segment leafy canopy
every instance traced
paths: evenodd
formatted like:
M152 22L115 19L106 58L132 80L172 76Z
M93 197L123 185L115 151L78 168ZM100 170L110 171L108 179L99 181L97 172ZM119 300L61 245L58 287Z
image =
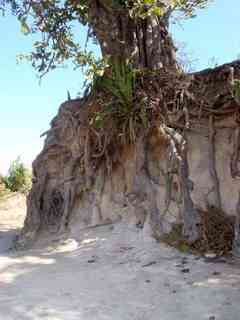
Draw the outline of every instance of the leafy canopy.
M26 57L31 61L34 68L42 75L62 64L66 61L71 60L76 67L90 65L93 69L97 69L99 64L95 59L93 54L82 47L74 36L73 28L75 23L89 26L89 35L95 36L91 32L91 22L89 25L89 13L91 0L65 0L67 1L57 0L0 0L0 10L4 14L9 7L11 11L17 18L21 25L21 29L24 34L40 34L39 40L35 41L33 51ZM182 13L186 17L193 17L194 13L197 8L204 8L210 0L114 0L98 0L104 5L114 10L128 10L129 15L134 19L144 19L149 16L154 15L161 16L176 10ZM26 58L23 54L20 58Z

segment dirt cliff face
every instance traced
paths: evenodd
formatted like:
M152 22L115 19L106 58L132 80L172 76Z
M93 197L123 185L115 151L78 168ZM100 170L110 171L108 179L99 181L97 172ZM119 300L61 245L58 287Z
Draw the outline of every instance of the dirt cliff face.
M178 119L172 111L172 126L160 122L152 127L146 135L140 133L135 144L127 144L117 151L117 160L112 162L90 161L88 147L89 132L84 125L88 116L89 104L84 98L66 102L61 105L58 115L53 120L42 151L33 164L34 183L28 199L28 210L22 235L19 241L23 244L42 234L78 233L82 227L111 223L121 220L136 225L148 237L158 237L171 231L173 225L193 219L199 224L198 211L206 211L213 207L233 216L239 216L239 175L238 164L239 142L239 127L236 117L237 106L232 97L226 98L226 89L224 75L231 66L225 66L216 71L208 70L193 76L192 91L198 100L200 95L199 82L203 82L205 86L204 96L207 97L208 103L215 104L212 115L204 105L196 111L193 104L193 98L187 115L183 112ZM215 89L225 94L212 95ZM233 66L239 73L239 63ZM201 118L201 112L205 112L205 116ZM186 124L182 131L182 122ZM192 234L193 240L195 235L193 230ZM191 112L195 115L191 119ZM215 80L215 85L211 85Z

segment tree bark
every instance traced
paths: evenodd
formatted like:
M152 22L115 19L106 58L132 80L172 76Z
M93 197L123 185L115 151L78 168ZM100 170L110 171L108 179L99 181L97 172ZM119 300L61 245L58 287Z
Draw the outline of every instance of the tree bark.
M167 16L160 18L155 16L144 19L134 19L129 16L128 10L124 9L118 9L104 5L100 0L92 0L89 9L90 25L101 47L103 57L110 58L119 61L129 61L137 68L146 68L152 70L157 70L164 68L177 69L174 44L168 31L168 20Z

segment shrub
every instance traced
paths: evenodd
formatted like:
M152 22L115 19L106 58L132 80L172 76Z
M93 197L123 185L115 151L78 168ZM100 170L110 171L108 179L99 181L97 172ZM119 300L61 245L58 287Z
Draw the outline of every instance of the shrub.
M4 196L5 196L5 195L7 192L6 185L5 187L4 179L2 175L0 175L0 198Z
M19 192L26 193L30 190L31 186L31 180L32 176L30 170L26 168L19 158L16 159L16 160L11 163L8 173L8 175L3 178L3 181L7 189L8 189L13 192Z

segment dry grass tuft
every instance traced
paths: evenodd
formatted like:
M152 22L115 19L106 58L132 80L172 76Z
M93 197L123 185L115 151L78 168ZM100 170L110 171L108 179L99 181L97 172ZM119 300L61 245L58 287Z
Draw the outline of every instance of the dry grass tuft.
M185 252L189 251L190 252L203 254L208 253L214 253L219 256L229 254L232 250L233 243L234 237L234 217L227 216L223 211L213 207L209 207L207 211L200 211L201 220L200 229L200 239L193 244L190 245L184 237L183 234L183 225L179 224L175 225L170 233L160 239L169 245L174 247L181 251Z

